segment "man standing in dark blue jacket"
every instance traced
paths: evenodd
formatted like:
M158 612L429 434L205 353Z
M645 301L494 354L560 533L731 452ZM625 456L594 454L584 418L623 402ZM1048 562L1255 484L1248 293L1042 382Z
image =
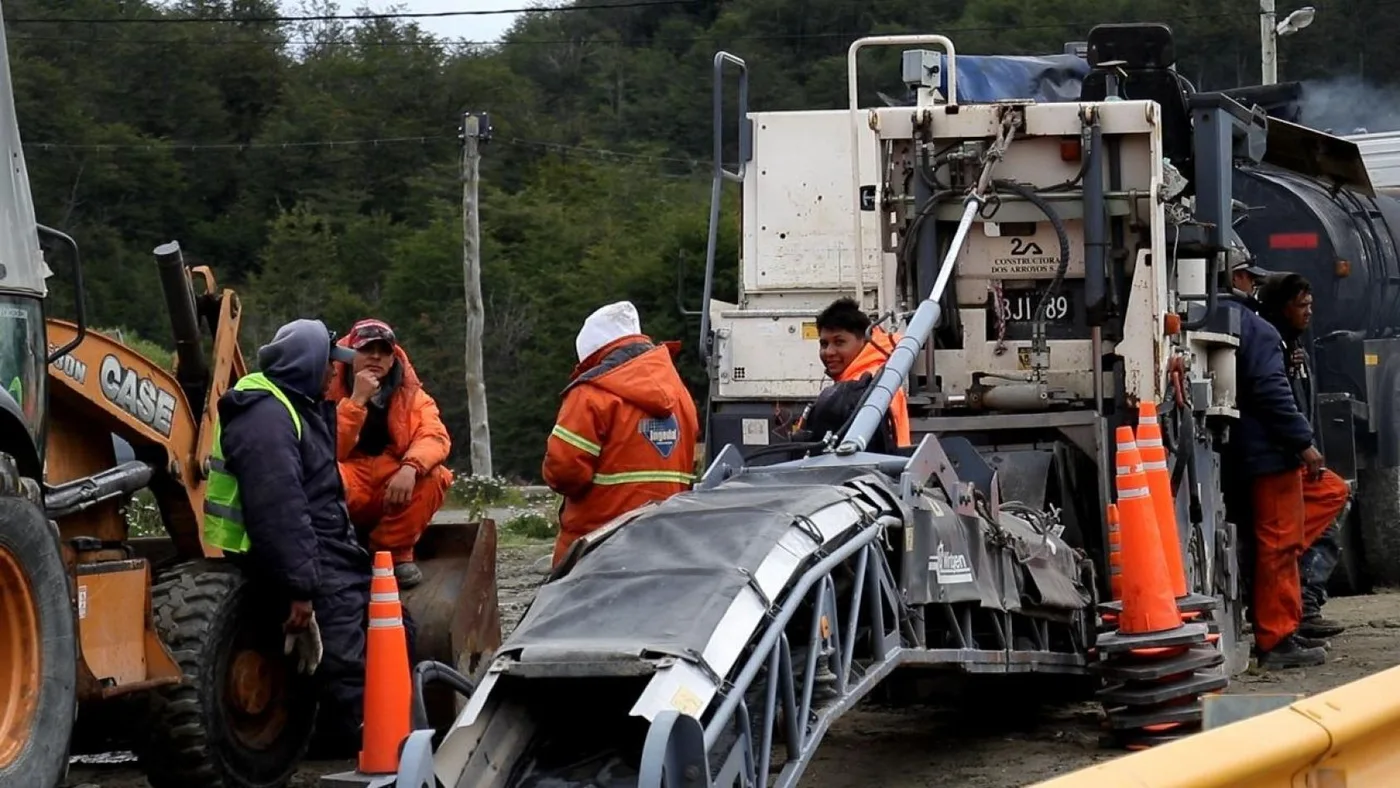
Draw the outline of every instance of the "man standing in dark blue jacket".
M1319 642L1301 637L1302 604L1298 561L1304 550L1319 534L1306 534L1303 489L1304 476L1315 477L1323 470L1323 457L1313 444L1312 428L1296 404L1285 367L1282 338L1274 327L1257 314L1241 293L1223 297L1222 306L1239 314L1240 332L1237 354L1237 399L1240 416L1231 441L1233 459L1250 480L1256 551L1253 600L1255 645L1261 666L1275 668L1303 667L1325 663L1326 653Z
M371 557L358 541L349 517L336 457L335 409L323 399L333 366L333 336L319 320L296 320L280 328L271 342L257 351L261 372L246 376L219 400L215 455L217 473L211 473L210 492L217 502L206 510L206 537L225 549L243 550L254 576L279 590L290 606L284 629L291 637L318 630L324 651L316 674L322 686L321 732L334 750L358 748L363 708L367 619L372 567ZM414 633L405 615L411 645Z
M1326 601L1326 583L1340 559L1342 547L1340 532L1349 508L1351 493L1348 483L1330 469L1324 469L1319 477L1306 480L1304 484L1304 506L1308 533L1322 526L1316 523L1320 519L1329 523L1315 541L1306 545L1300 564L1303 605L1303 620L1299 631L1307 637L1321 639L1340 634L1345 628L1341 623L1322 617L1321 610ZM1309 358L1305 349L1305 338L1311 322L1313 295L1308 280L1297 273L1283 273L1273 277L1260 289L1261 315L1278 330L1284 342L1286 368L1298 407L1314 426L1319 422Z

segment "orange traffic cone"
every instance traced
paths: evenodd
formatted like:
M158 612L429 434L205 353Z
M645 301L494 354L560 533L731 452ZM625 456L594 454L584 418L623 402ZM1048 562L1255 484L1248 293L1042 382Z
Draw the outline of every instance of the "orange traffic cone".
M402 611L390 553L382 551L375 554L369 609L362 744L359 760L359 772L366 774L392 774L398 771L400 745L411 731L411 711L412 683Z
M1188 590L1183 560L1179 529L1167 461L1167 454L1163 441L1155 403L1143 401L1140 405L1136 440L1152 499L1168 574L1178 609L1189 619L1195 618L1199 611L1212 609L1217 605L1213 597L1192 593Z
M1202 712L1199 695L1225 687L1229 678L1222 673L1209 672L1223 661L1223 654L1205 643L1209 628L1203 623L1184 623L1175 601L1151 494L1131 427L1117 428L1117 484L1121 547L1122 593L1116 631L1099 634L1095 647L1102 660L1096 668L1109 685L1099 692L1115 742L1134 748L1170 741L1199 729Z
M1153 504L1131 428L1124 426L1117 429L1117 482L1121 522L1120 533L1123 574L1123 601L1119 629L1123 634L1143 634L1166 631L1181 626L1181 619L1175 603L1158 532Z

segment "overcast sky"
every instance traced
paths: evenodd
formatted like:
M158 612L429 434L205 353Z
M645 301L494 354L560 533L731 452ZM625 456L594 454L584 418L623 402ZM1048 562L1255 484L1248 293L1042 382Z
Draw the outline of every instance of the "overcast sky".
M395 10L405 13L432 13L454 11L483 11L527 7L535 4L526 0L340 0L341 13L352 14L358 7L367 7L371 12L386 13ZM492 41L498 38L512 25L518 14L494 14L450 17L424 18L415 20L421 28L435 35L456 39L480 41ZM297 14L302 4L297 0L280 0L284 14Z

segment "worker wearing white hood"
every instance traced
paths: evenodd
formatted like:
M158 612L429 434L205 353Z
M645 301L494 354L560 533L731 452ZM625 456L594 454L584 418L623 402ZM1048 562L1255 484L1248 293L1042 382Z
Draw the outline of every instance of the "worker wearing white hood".
M633 303L622 301L600 308L587 317L575 340L578 363L565 390L557 421L550 435L542 471L546 483L565 498L553 560L556 566L577 539L641 505L688 490L693 480L699 426L696 406L673 362L678 345L658 345L641 332L640 318Z

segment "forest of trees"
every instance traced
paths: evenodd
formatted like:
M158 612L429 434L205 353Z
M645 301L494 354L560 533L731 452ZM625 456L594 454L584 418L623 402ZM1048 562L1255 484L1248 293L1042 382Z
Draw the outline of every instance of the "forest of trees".
M354 319L373 314L394 324L458 440L453 466L467 471L459 128L463 111L489 111L495 134L483 150L481 212L486 329L484 355L496 473L535 479L582 318L602 303L624 298L636 303L653 338L686 340L685 374L699 400L706 390L694 350L699 321L682 311L698 309L705 248L711 145L710 68L715 50L726 49L749 61L752 109L832 108L845 103L845 48L861 34L937 31L951 36L963 54L1056 53L1101 21L1155 20L1173 25L1182 71L1202 90L1256 83L1259 75L1259 26L1255 0L635 0L580 0L560 9L526 13L501 43L437 41L408 17L355 18L355 8L311 0L295 11L269 0L4 0L17 107L39 220L72 234L84 248L90 319L168 346L170 331L150 250L172 238L239 292L245 307L243 349L250 362L278 325L296 316L319 317L343 333ZM1279 44L1282 80L1318 80L1315 95L1341 108L1380 107L1357 92L1364 83L1383 90L1400 64L1395 0L1340 0L1320 4L1314 25ZM719 297L733 299L739 225L731 186L722 237ZM898 51L870 55L868 89L899 93ZM67 266L55 261L52 307L61 316L71 299ZM1347 118L1376 132L1386 117Z

